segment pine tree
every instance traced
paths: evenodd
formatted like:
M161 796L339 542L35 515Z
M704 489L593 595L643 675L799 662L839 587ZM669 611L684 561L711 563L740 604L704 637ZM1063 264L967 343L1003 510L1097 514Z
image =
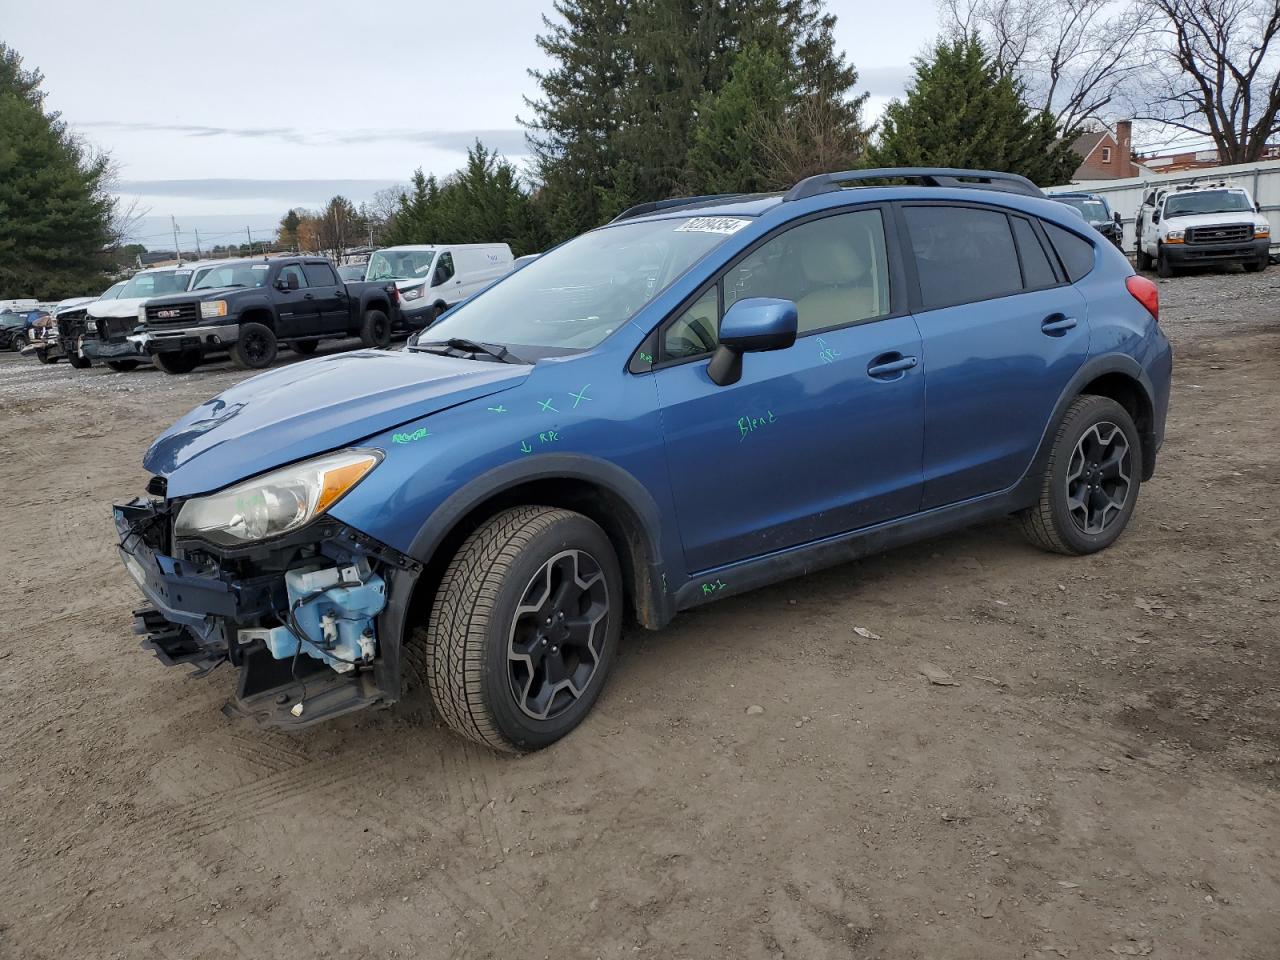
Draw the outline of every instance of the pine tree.
M12 49L0 43L0 289L12 296L34 296L43 300L95 293L106 287L112 260L108 249L114 239L110 224L115 203L106 191L110 163L106 156L91 156L55 113L45 113L40 72L23 70L21 57Z
M1033 110L1026 104L1020 82L1009 76L1002 76L975 36L938 43L930 55L915 61L915 78L904 101L896 100L885 109L879 141L871 151L875 166L940 166L998 170L1022 174L1041 186L1067 182L1080 160L1069 150L1073 132L1058 130L1051 115Z
M652 0L630 5L612 0L557 0L555 8L564 23L544 19L549 32L538 41L557 64L553 69L532 74L543 90L528 126L540 182L536 206L550 218L550 232L559 240L594 226L632 204L709 188L739 193L760 187L760 154L746 130L735 131L734 124L779 123L779 100L784 114L819 101L825 109L815 113L836 126L843 142L863 142L860 114L865 97L849 97L857 73L835 50L832 32L835 20L820 0ZM782 80L775 85L769 79L780 69Z
M553 7L561 22L542 17L547 33L536 38L539 46L556 63L550 70L529 72L542 90L539 99L525 99L533 118L525 123L542 194L537 205L554 237L564 238L607 219L606 203L613 188L618 159L615 138L623 122L620 100L632 71L632 57L626 38L630 29L631 7L627 0L555 0Z
M770 188L768 162L761 152L761 133L767 126L781 122L788 104L794 97L794 86L778 53L764 50L753 44L735 57L730 77L717 94L706 93L698 105L691 146L687 154L685 186L692 194L713 193L760 192Z
M290 209L281 220L278 228L277 235L279 242L288 249L297 249L299 240L299 229L301 218L295 209Z

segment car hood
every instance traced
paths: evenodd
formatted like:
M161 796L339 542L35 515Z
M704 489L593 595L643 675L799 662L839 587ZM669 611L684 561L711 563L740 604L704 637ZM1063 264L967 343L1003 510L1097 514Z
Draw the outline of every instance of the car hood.
M148 298L129 298L93 302L87 309L88 315L95 318L111 318L136 317L139 307L148 302Z
M509 388L527 377L533 366L493 363L426 354L367 350L319 358L276 369L243 382L193 409L155 440L143 459L147 471L167 478L169 497L208 492L285 464L350 444L407 422Z
M1182 229L1205 226L1250 223L1255 225L1261 222L1264 218L1252 211L1246 210L1212 214L1193 214L1166 216L1161 224L1169 229Z

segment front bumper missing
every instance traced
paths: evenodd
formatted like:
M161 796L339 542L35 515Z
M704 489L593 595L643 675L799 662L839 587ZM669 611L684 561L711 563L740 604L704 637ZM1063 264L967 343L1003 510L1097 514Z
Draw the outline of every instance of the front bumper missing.
M331 519L323 519L287 539L220 552L204 544L171 543L172 505L142 498L114 507L121 559L149 604L134 611L134 632L142 636L142 645L167 665L189 665L201 676L228 662L240 671L236 694L223 711L280 727L302 727L370 706L392 704L401 697L400 643L409 601L421 565ZM387 602L370 624L377 641L372 661L336 668L295 643L295 655L277 659L260 636L287 624L289 601L285 572L351 562L376 571L386 585Z

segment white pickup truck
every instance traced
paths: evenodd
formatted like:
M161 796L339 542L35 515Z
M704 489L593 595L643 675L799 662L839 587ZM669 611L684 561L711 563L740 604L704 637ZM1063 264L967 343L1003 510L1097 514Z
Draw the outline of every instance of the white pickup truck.
M1137 263L1140 270L1150 270L1154 264L1159 277L1172 277L1179 268L1217 263L1240 263L1247 272L1263 271L1269 263L1270 225L1247 190L1226 180L1155 188L1147 193L1137 215L1136 226L1138 240Z

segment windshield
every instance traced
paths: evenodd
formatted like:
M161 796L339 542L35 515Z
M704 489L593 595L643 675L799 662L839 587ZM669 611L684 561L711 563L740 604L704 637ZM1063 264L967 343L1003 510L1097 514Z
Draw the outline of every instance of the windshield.
M268 270L268 264L260 262L233 263L212 268L196 284L192 289L197 290L231 287L245 287L256 288L265 286Z
M1251 212L1253 208L1246 194L1240 190L1216 190L1170 195L1165 202L1165 216L1170 217L1205 214L1236 212Z
M537 347L559 353L590 349L602 341L725 238L750 223L749 219L733 217L695 217L624 224L592 231L562 245L457 308L422 335L422 343L456 338L490 344Z
M424 279L428 276L435 250L383 250L375 252L370 258L367 275L367 280L389 280Z
M107 300L116 299L126 285L126 282L122 281L108 288L98 299L101 300Z
M193 272L188 269L174 269L136 275L127 282L120 292L118 299L144 298L155 297L172 293L184 292Z
M1083 198L1059 198L1061 202L1065 203L1077 209L1085 219L1091 222L1099 222L1109 220L1109 215L1105 206L1101 201Z

